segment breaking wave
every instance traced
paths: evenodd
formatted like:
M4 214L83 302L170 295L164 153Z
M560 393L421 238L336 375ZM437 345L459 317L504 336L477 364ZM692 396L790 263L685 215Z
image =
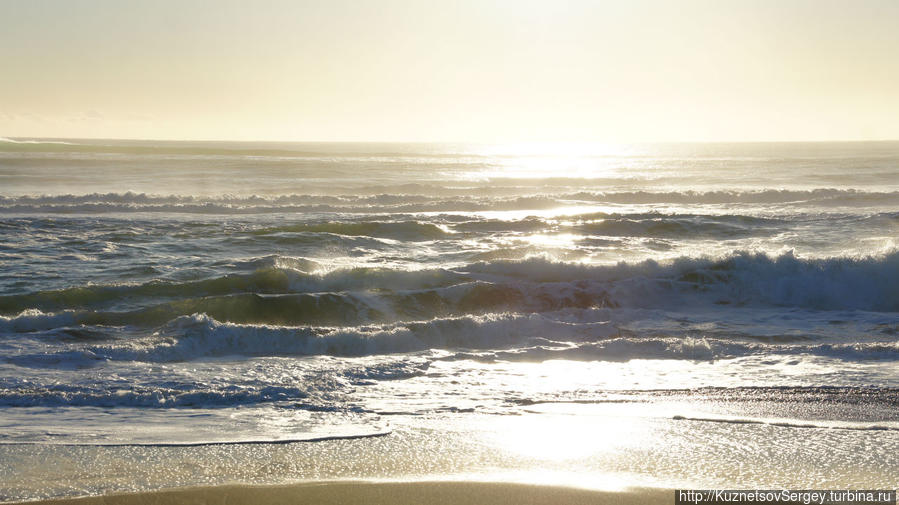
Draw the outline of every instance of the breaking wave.
M750 356L821 357L853 362L868 361L899 361L899 343L857 342L841 344L774 344L748 340L683 337L622 337L607 311L594 311L582 321L572 322L559 315L527 314L493 314L434 319L427 321L348 327L294 327L222 323L202 313L177 318L147 337L95 343L48 353L25 353L4 358L7 363L29 367L57 367L63 362L69 367L89 367L109 361L176 362L223 356L322 356L353 357L441 351L453 351L449 354L431 355L437 359L454 360L537 362L552 360L627 361L634 359L662 359L710 361Z
M412 271L378 268L358 268L316 273L317 264L294 258L282 261L272 257L246 261L248 266L269 264L249 273L181 283L155 281L130 285L92 285L0 297L0 328L10 331L33 331L59 324L157 326L180 316L203 312L218 320L239 323L287 325L337 325L416 320L492 312L537 313L570 308L675 308L688 302L690 306L791 307L812 310L849 310L899 312L899 251L875 257L806 259L788 253L773 257L759 253L739 252L720 258L680 258L667 262L649 261L603 265L558 262L537 258L478 262L455 269L429 269Z
M761 204L788 204L792 206L855 207L862 206L887 206L899 204L899 192L883 192L843 189L728 191L707 191L653 192L647 191L599 192L556 190L540 187L535 194L520 196L525 188L485 188L413 187L372 188L373 194L335 195L308 194L195 196L191 195L157 195L133 192L80 194L0 196L0 213L115 213L152 212L202 214L244 214L330 212L371 213L384 212L456 212L545 210L574 205L676 204L680 205ZM392 190L403 191L399 193L378 193Z

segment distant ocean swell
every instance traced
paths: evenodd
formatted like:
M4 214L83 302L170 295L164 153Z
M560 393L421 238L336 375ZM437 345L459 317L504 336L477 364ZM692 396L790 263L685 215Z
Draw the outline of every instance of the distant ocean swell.
M538 233L573 234L583 237L642 237L668 239L724 239L774 235L792 224L780 219L735 215L636 213L590 213L558 218L544 218L530 217L514 220L477 219L467 216L444 214L436 217L430 222L419 222L410 216L394 215L397 220L336 221L312 223L296 223L255 228L247 225L242 228L220 232L222 239L263 242L325 244L329 241L347 241L344 237L359 237L363 239L383 239L408 242L419 242L439 240L458 240L499 233L513 234L524 232ZM0 221L0 231L11 233L17 231L48 231L60 224L52 220L8 219ZM105 240L126 245L146 238L142 236L130 236L126 230L109 233ZM185 227L176 231L180 236L193 238L208 235L210 230L205 226ZM845 226L857 222L858 218L851 216L827 217L836 225ZM880 213L865 218L870 220L897 221L897 215L890 213Z
M173 195L165 196L131 192L81 195L0 196L0 213L40 214L121 213L148 212L215 214L246 214L322 212L353 212L357 213L392 212L406 213L423 212L466 212L552 209L574 204L590 205L615 204L788 204L804 206L845 207L899 205L899 192L883 192L825 188L808 190L707 191L657 192L643 191L603 192L568 192L550 187L538 187L481 188L477 184L467 187L463 184L458 187L444 186L400 188L354 188L355 196L325 195L230 195L210 197ZM522 192L534 194L521 197ZM396 189L404 191L391 194Z

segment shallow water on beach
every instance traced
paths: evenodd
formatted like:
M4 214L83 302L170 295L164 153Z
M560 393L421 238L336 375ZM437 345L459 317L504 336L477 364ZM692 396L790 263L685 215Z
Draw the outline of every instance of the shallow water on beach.
M743 487L898 487L899 393L899 142L853 143L491 146L435 144L357 144L0 140L0 482L0 500L27 499L227 482L283 482L320 479L492 478L533 481L540 472L555 483L593 487L739 484Z

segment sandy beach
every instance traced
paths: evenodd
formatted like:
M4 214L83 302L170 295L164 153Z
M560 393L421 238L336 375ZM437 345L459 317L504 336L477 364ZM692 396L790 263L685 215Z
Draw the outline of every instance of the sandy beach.
M559 504L579 505L584 504L625 505L668 503L672 498L672 490L640 489L621 492L609 492L552 486L500 483L465 482L318 482L276 486L246 486L230 485L210 487L197 487L181 489L33 502L19 502L35 505L121 505L171 504L186 505L194 504L223 505L258 504L263 505L286 504L320 504L415 505L425 503L436 505L481 504L486 505L515 504L526 505Z

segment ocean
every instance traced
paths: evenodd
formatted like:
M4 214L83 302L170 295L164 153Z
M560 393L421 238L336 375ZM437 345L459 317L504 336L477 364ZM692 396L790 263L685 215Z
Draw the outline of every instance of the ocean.
M588 145L520 145L201 142L0 138L0 500L23 500L235 482L276 483L330 479L480 478L543 481L591 487L625 486L898 488L899 478L899 142Z

